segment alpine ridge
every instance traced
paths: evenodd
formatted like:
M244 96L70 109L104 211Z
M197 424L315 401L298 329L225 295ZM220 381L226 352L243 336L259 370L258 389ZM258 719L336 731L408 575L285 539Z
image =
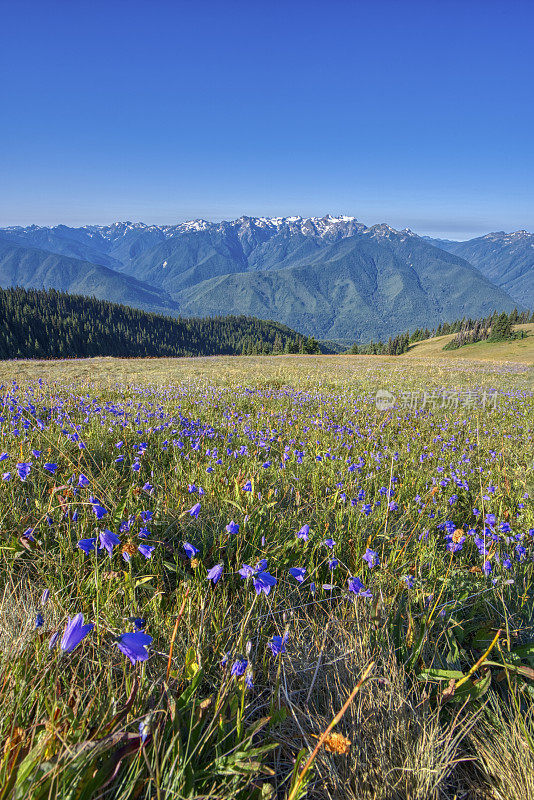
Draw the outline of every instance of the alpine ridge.
M529 304L528 280L501 277L498 266L487 267L482 250L470 251L466 244L424 239L408 229L397 231L385 223L367 226L352 216L328 214L322 217L241 217L233 221L212 222L202 219L160 226L128 221L79 227L14 226L0 230L0 287L50 288L84 294L166 314L189 316L247 315L280 322L305 334L346 344L385 337L409 329L434 326L446 320L464 316L481 317L495 310L506 311ZM504 263L514 243L499 242L500 264Z

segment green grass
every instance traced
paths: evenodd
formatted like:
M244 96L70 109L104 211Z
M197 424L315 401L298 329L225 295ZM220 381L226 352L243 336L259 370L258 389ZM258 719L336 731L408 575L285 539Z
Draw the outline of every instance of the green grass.
M1 611L0 720L0 798L241 798L403 799L521 797L534 793L534 622L532 609L534 396L528 360L486 360L433 351L421 345L421 357L300 356L140 360L96 359L65 362L0 362L2 472L11 472L11 480L0 480ZM96 626L70 654L49 648L49 638L79 611ZM152 640L149 660L131 664L115 643L142 616ZM334 729L351 742L342 753L332 752L334 739L321 744L304 775L303 765L367 668L371 673ZM267 596L238 574L243 564L255 566L262 558L277 582ZM496 405L440 403L441 391L498 393ZM80 551L77 541L97 536L107 528L121 539L111 554ZM376 409L376 390L387 389L399 399L417 390L420 408ZM441 523L448 521L464 547L451 554ZM357 576L373 597L351 594L348 580ZM269 645L275 636L285 637L285 652L274 656ZM225 571L214 586L206 573L219 562ZM93 495L108 512L99 521L92 510ZM237 659L248 660L244 676L231 675ZM16 464L32 463L27 479L19 479ZM182 547L185 540L200 550L192 561ZM363 557L369 548L380 562L370 569ZM155 547L149 560L138 552L140 542ZM483 517L495 514L492 529L484 534ZM311 526L307 542L296 535L304 524ZM241 527L234 535L225 530L231 519ZM288 570L305 568L301 583ZM202 505L197 518L188 512L197 501ZM43 613L44 625L35 629L36 613ZM58 465L54 475L43 467L49 461ZM44 588L51 598L39 605ZM80 472L90 484L78 486Z

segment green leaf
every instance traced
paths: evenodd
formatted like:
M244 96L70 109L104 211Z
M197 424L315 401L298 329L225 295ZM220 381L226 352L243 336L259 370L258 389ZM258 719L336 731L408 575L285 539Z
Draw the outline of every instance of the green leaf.
M459 680L464 677L464 673L462 671L456 670L428 668L428 669L422 671L416 676L420 680L428 680L433 681L448 680L446 681L455 680Z
M301 749L296 758L291 781L288 793L290 795L298 780L300 772L300 766L303 760L308 757L309 753L307 748ZM307 791L307 787L313 771L313 765L312 765L301 783L298 791L295 796L295 800L299 800L304 797Z
M185 658L184 671L184 677L188 680L192 680L198 672L200 670L200 666L197 661L196 653L195 649L192 645L187 651Z

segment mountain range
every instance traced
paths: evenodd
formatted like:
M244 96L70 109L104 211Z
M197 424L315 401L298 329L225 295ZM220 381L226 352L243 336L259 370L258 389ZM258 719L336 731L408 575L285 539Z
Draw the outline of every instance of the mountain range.
M385 224L368 227L351 216L327 216L320 218L285 217L281 218L243 217L233 221L215 222L199 220L162 227L122 221L108 226L11 227L0 229L0 287L54 288L175 316L247 315L281 322L300 332L344 344L381 338L409 329L428 327L463 316L482 317L495 309L534 308L534 235L524 231L494 233L464 242L422 238L408 229L397 231Z

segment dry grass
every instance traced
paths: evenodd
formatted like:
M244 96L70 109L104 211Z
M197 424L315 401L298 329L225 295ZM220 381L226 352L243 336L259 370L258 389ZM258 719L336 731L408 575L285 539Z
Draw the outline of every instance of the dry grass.
M4 656L13 657L16 653L20 652L35 630L36 602L29 581L15 581L11 578L3 586L0 601L0 650Z
M526 800L534 797L534 753L532 748L534 734L533 709L523 715L505 710L494 695L488 706L488 715L469 733L469 742L474 752L478 756L477 763L480 776L480 785L486 788L486 797L498 800Z
M309 797L324 800L450 800L464 798L481 800L485 795L473 793L472 783L458 767L465 762L472 763L463 742L477 719L477 712L445 712L428 702L424 687L412 685L400 664L386 634L381 632L381 644L372 645L369 637L357 632L369 630L370 621L362 610L358 622L332 618L322 641L311 625L301 628L300 640L293 642L292 651L298 655L286 662L280 685L280 701L290 712L280 729L280 739L284 744L280 759L302 747L312 747L339 709L369 663L375 661L374 676L361 690L336 730L352 742L347 755L330 754L323 747L317 759L314 777L309 788ZM286 765L278 774L288 773Z
M457 350L443 351L443 347L457 334L449 334L420 342L413 345L403 358L431 358L474 359L498 361L513 361L534 364L534 323L514 326L514 330L524 330L528 336L523 339L493 343L484 341L462 347Z

